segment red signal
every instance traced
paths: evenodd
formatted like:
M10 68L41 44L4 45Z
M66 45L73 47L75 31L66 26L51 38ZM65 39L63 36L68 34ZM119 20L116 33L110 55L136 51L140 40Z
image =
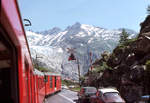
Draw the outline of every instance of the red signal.
M72 60L76 60L76 59L73 53L71 53L70 57L69 55L68 61Z

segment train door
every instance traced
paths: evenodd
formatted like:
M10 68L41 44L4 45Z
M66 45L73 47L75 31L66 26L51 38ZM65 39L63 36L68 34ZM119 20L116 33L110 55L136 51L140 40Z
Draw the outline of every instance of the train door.
M32 89L33 91L32 87L33 89L32 84L33 86L32 81L32 71L30 71L30 76L29 74L30 78L30 88L29 86L30 90L30 96L31 100L30 98L30 103L34 102L33 101L33 98Z
M26 76L26 90L27 96L26 96L28 103L32 103L32 87L33 89L32 84L32 71L30 69L28 64L26 60L25 61L25 70L26 74L25 72Z
M1 25L0 23L0 103L18 103L19 101L19 93L18 86L19 88L18 77L18 71L17 64L18 66L17 59L17 50L7 35L7 34Z
M34 74L33 76L33 91L34 97L33 95L34 99L34 102L32 103L37 103L37 98L36 100L37 95L36 88L36 79Z
M26 77L25 87L26 91L25 89L26 95L26 101L23 102L26 103L24 102L29 103L29 92L28 79L29 81L28 74L28 69L26 68L29 68L27 63L25 61L25 69L26 67L25 72L25 79Z
M57 89L57 76L53 77L55 78L55 92Z
M55 88L55 78L56 77L52 76L52 88L54 94Z
M50 77L50 91L52 94L53 90L53 79L51 75Z
M49 77L46 75L44 75L44 82L45 92L45 96L48 95L49 91L48 84L49 83L48 80Z
M61 80L59 75L58 78L58 85L57 87L60 91L61 87Z
M36 74L35 76L35 85L36 83L35 88L36 98L37 102L35 103L39 103L39 87L38 82L39 84L38 80L38 76Z

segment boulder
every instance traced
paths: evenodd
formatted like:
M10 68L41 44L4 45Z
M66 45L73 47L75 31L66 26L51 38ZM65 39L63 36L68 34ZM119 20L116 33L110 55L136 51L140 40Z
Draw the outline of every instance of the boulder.
M141 38L140 36L136 42L136 46L135 51L134 49L135 54L140 55L142 56L147 54L150 53L150 44L149 46L150 42L150 37L146 36L141 36Z
M150 15L148 15L145 20L145 21L140 24L141 28L139 38L143 33L150 32ZM150 35L149 34L149 36L150 36Z

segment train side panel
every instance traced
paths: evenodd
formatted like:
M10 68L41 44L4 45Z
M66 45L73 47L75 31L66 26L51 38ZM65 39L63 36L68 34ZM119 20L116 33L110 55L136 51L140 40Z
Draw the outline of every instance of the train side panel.
M51 79L50 76L47 76L47 79L45 87L46 89L45 88L46 92L46 96L50 95L50 89L51 91L50 85L51 81L49 80Z
M7 34L7 35L12 43L15 47L16 51L17 62L18 85L19 90L18 96L19 94L19 103L31 103L32 101L32 81L32 73L33 67L32 63L28 46L26 38L25 33L21 19L20 13L18 8L17 1L15 0L1 0L2 5L1 9L1 13L0 24Z
M56 75L48 75L47 82L44 81L44 75L38 75L33 73L34 70L33 67L31 58L29 48L25 34L24 28L22 22L22 21L18 7L17 0L1 0L2 2L0 24L0 29L3 28L4 28L6 33L14 47L16 51L15 50L17 61L16 66L17 64L17 75L18 83L17 81L18 90L15 92L18 92L18 99L16 103L42 103L45 97L45 95L48 95L54 93L59 90L61 90L61 82L60 77L59 77ZM12 98L14 99L13 95Z
M47 75L46 89L46 96L53 94L59 91L61 91L61 78L59 74L53 73L45 73L46 77Z
M57 76L57 91L61 91L61 77L59 76Z
M44 77L38 77L38 84L39 98L39 103L42 103L45 97L45 88Z
M43 103L45 96L46 91L44 90L46 90L45 85L44 74L36 69L34 69L35 85L35 95L36 97L35 98L37 102L35 103Z

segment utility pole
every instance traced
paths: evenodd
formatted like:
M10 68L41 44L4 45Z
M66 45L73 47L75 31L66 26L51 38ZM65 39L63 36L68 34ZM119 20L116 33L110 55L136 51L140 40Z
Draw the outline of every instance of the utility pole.
M38 60L38 58L42 58L43 57L38 57L36 53L36 58L35 59L36 63L34 64L38 67L36 68L39 69Z
M80 72L79 59L77 58L78 71L79 83L80 88L81 87L81 83Z
M91 72L93 68L92 67L92 52L90 52L90 66Z
M90 75L90 71L92 71L93 67L92 67L92 52L89 53L89 62L90 62L90 68L88 69L88 75ZM89 70L90 69L90 70Z

